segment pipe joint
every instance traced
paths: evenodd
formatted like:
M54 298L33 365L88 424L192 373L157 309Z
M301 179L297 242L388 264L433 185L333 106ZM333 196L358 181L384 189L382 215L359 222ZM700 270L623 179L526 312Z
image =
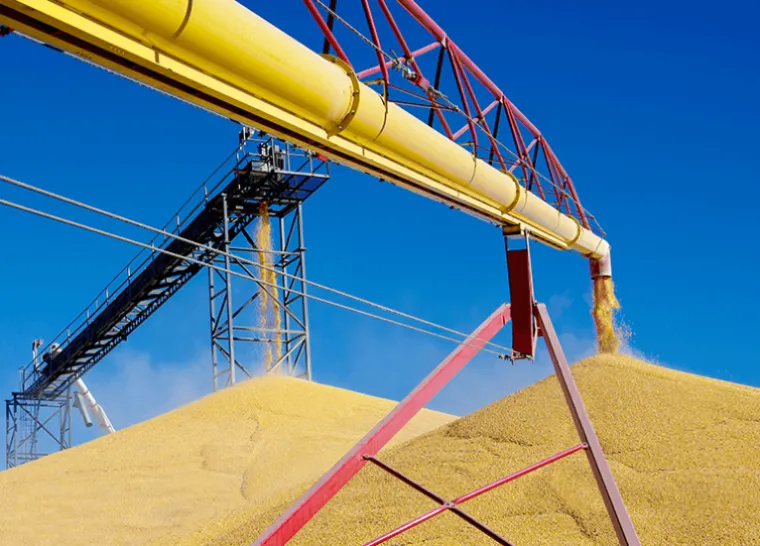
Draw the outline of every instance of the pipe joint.
M567 240L568 248L572 248L582 235L583 229L579 221L573 216L568 216L575 224L577 228L577 232L575 237L571 239Z
M324 54L321 56L341 68L348 75L352 88L351 101L347 111L341 120L331 126L326 128L328 137L335 136L343 131L348 127L355 116L358 110L360 99L360 81L350 65L338 57L328 54Z
M520 200L522 191L522 187L516 177L515 177L510 173L506 173L511 179L515 185L515 196L511 203L505 207L502 208L501 213L507 214L511 212L518 204Z

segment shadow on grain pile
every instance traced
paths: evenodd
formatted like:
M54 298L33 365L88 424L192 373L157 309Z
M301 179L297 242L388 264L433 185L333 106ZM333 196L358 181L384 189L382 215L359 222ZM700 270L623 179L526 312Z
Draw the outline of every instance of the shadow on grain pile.
M121 544L246 546L393 405L389 402L346 391L285 378L254 380L115 435L0 475L0 489L18 499L0 518L0 536L12 537L10 544ZM604 355L573 365L573 371L643 543L657 546L694 544L759 545L760 477L760 390L699 377L654 366L625 357ZM420 415L398 441L410 440L385 451L381 458L443 496L452 498L578 443L555 378L549 378L453 423L450 417L430 412ZM518 545L607 545L616 544L584 455L579 453L465 504L465 509ZM358 545L435 506L429 500L372 467L367 467L295 538L292 545ZM454 517L445 514L386 544L435 546L492 544ZM34 529L25 535L22 526Z

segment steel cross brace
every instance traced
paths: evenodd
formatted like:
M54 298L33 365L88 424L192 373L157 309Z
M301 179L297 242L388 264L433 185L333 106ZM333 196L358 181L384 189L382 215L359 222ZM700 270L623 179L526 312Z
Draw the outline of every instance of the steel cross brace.
M503 546L512 546L512 544L492 530L471 516L463 512L458 506L461 504L525 475L582 450L588 447L583 444L579 444L502 478L478 489L450 501L445 500L423 486L415 482L401 473L373 457L365 457L374 464L433 500L442 505L363 545L365 546L377 546L430 519L448 510L455 514Z

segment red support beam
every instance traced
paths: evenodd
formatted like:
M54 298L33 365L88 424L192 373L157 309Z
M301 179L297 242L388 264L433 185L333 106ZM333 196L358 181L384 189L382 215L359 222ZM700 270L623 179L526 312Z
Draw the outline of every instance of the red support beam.
M491 132L485 117L486 113L481 108L469 79L466 71L462 70L463 79L469 95L478 114L478 120L482 128L486 134L491 144L491 150L495 150L499 160L502 170L506 170L506 166L502 157L501 153L498 149L497 143ZM494 101L493 104L499 101Z
M364 457L376 455L384 445L427 404L505 325L510 319L509 305L503 304L442 362L401 402L360 441L329 471L297 501L263 534L251 546L283 546L368 462Z
M526 149L525 150L526 153L530 152L536 144L537 144L541 141L541 137L537 137L530 141L530 143ZM509 168L509 172L514 172L515 168L516 169L519 162L517 162ZM535 169L536 164L535 160L534 162L533 160L533 166Z
M570 177L562 165L554 152L548 143L544 139L543 144L545 148L545 153L547 153L551 156L552 160L567 184L570 195L577 207L580 221L583 226L587 229L591 229L587 217L580 201L578 195Z
M473 149L477 151L478 143L477 133L476 131L468 100L465 92L464 81L464 72L454 50L449 47L448 51L455 79L459 92L467 122L473 141Z
M508 281L510 296L510 305L512 324L512 348L515 353L520 353L516 356L534 357L536 345L536 332L534 312L535 301L532 280L529 243L526 236L521 236L525 241L525 248L511 249L509 242L512 237L516 240L516 236L508 234L505 230L504 234L507 259Z
M308 10L322 31L326 39L335 51L338 57L350 66L351 66L350 61L338 42L329 26L322 17L318 9L312 0L303 0Z
M588 447L586 453L599 490L621 546L641 546L626 507L610 469L570 369L545 305L537 303L536 310L540 331L546 343L558 379L578 433L581 439Z
M495 107L499 105L499 100L494 100L480 113L478 121L484 120L486 115ZM466 124L454 133L454 140L458 139L462 134L468 130L470 124Z
M387 99L389 80L388 66L384 63L384 59L382 47L369 3L369 0L362 0L365 15L372 37L375 46L375 50L379 65L379 69L382 73L385 86L385 98ZM359 75L357 76L360 78L363 76Z
M417 62L402 33L388 7L385 0L377 0L378 4L379 4L401 47L404 52L404 55L412 66L416 74L414 81L414 83L426 91L430 87L430 83L424 76Z
M424 521L431 518L439 513L443 511L448 510L468 523L502 546L513 546L507 540L475 518L464 512L459 508L452 505L443 498L408 477L402 473L373 457L367 457L367 459L380 468L434 501L442 505L442 510L438 511L434 510L421 518L416 518L416 524L411 522L405 526L406 530L418 525ZM404 532L397 529L396 530L370 542L364 546L374 546L382 543L395 536Z
M413 58L418 58L424 54L434 50L442 45L438 42L432 42L432 43L424 47L418 49L412 52ZM373 75L382 71L381 66L376 66L364 70L358 73L357 78L362 79ZM391 68L395 61L391 60L384 63L385 68ZM400 61L408 61L407 57L401 57Z

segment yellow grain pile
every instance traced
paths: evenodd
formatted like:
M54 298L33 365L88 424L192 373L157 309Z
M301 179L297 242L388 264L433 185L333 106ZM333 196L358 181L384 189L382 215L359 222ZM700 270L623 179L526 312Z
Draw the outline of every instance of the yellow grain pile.
M622 356L599 355L572 368L644 546L698 545L757 546L760 540L760 390L669 370ZM556 379L551 377L495 404L397 448L380 458L443 496L451 499L578 443ZM584 454L578 453L465 504L464 508L516 544L530 546L608 546L616 543ZM374 467L367 467L295 538L292 545L359 545L434 507L434 503ZM179 544L188 546L245 546L286 508L286 502L267 513L241 511L227 515ZM452 515L444 514L387 543L394 546L434 546L489 545L493 543Z
M0 492L15 502L5 504L0 520L0 543L17 545L72 544L136 544L188 546L247 546L358 436L389 407L388 403L344 391L276 377L239 386L177 411L68 452L0 474ZM760 391L657 367L622 356L602 355L572 367L644 546L696 545L747 546L760 544ZM380 458L444 496L452 498L578 443L556 380L552 377L475 413L388 450ZM606 546L616 544L583 454L579 453L465 504L464 508L518 545ZM367 466L295 539L293 545L358 545L433 507L433 503L375 468ZM451 546L492 544L453 516L445 514L386 544L395 545ZM428 413L412 432L423 432L447 417Z
M259 204L259 214L254 238L258 251L258 259L261 266L258 275L264 285L260 289L258 298L259 310L256 318L259 328L266 330L274 330L278 332L281 328L281 310L277 302L279 301L278 277L273 268L272 251L273 245L271 231L271 225L268 204L262 200ZM280 333L275 333L271 343L265 343L264 369L271 372L275 364L282 355L282 343ZM269 338L266 332L262 332L264 338Z
M394 406L393 402L340 389L280 376L253 379L164 415L79 447L0 473L0 546L56 546L169 545L201 528L214 529L213 518L243 510L253 516L267 512L307 484L316 480ZM396 442L406 440L454 420L451 416L426 410L408 425Z

